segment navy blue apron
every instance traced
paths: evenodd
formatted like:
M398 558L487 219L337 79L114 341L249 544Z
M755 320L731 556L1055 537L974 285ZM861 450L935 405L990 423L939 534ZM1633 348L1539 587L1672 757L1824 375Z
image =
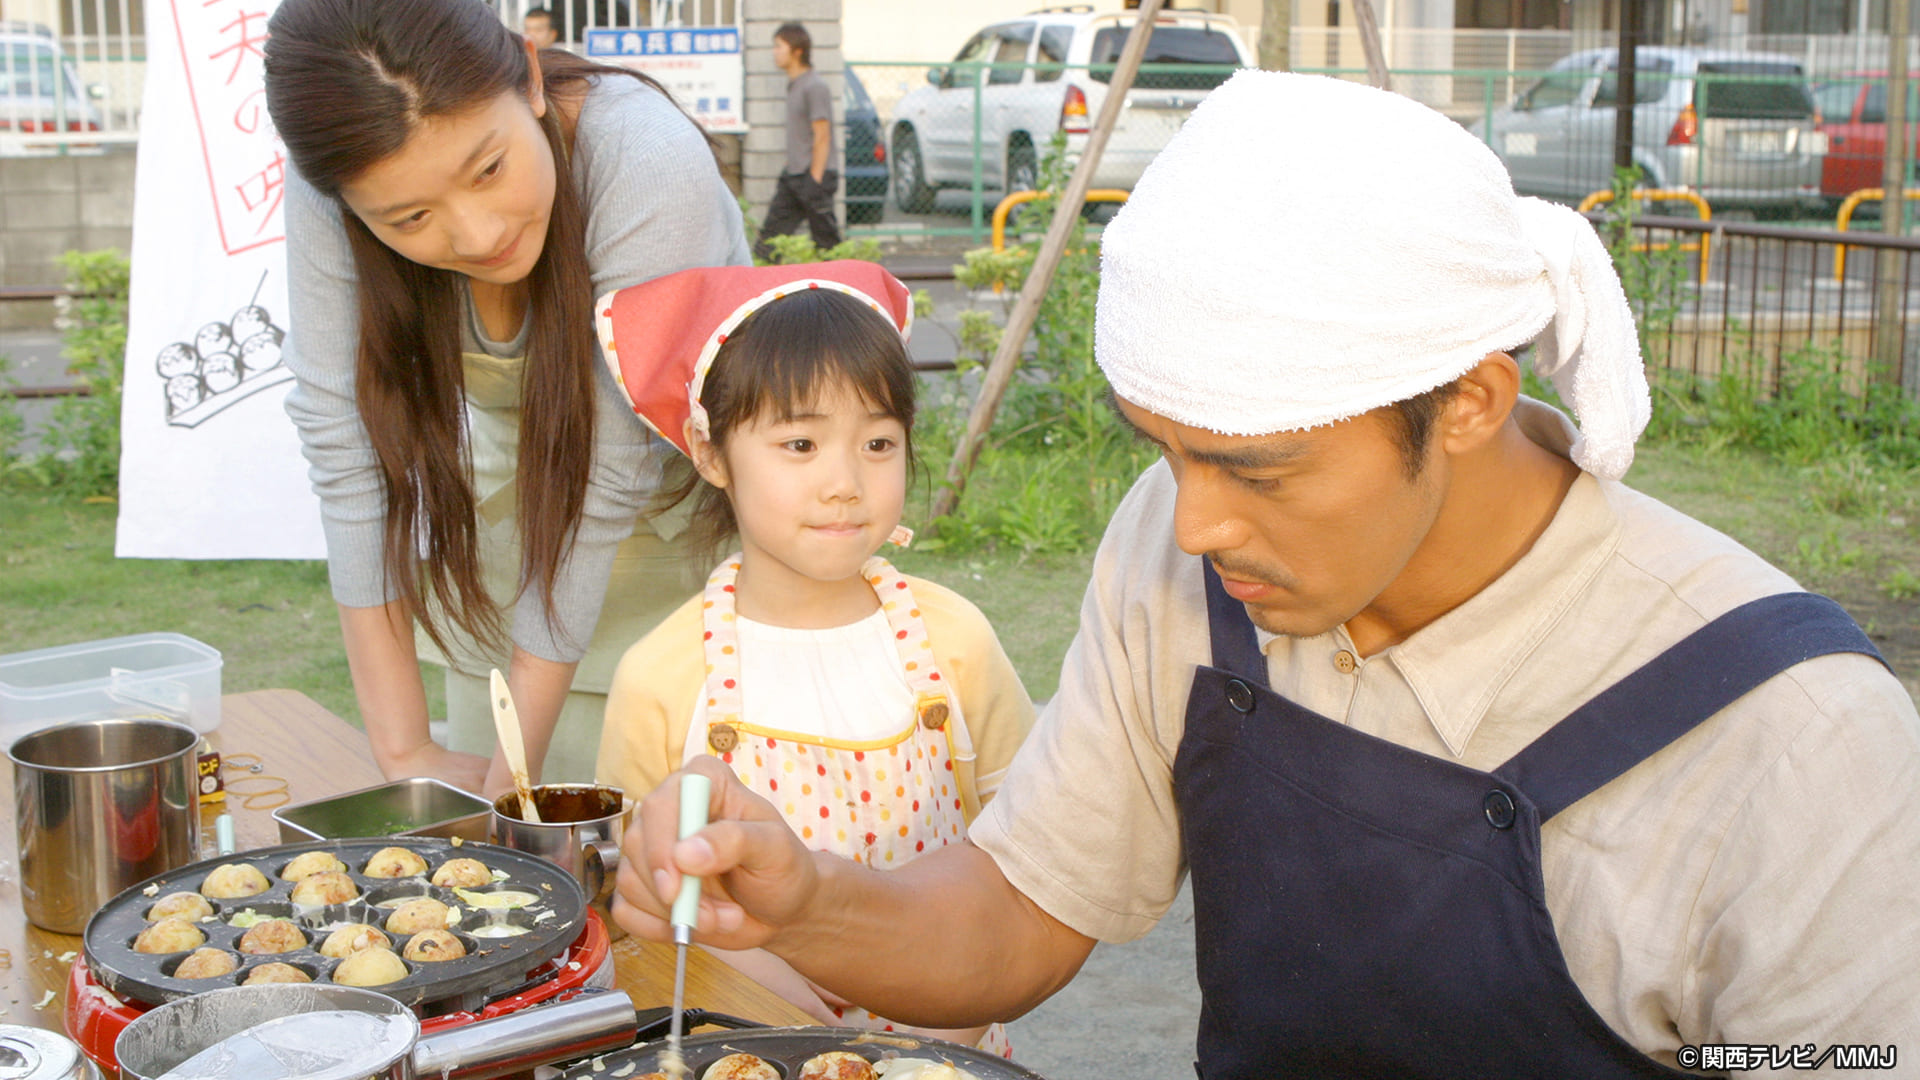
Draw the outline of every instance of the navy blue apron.
M1545 900L1540 858L1540 823L1624 772L1768 678L1805 659L1836 652L1879 653L1840 607L1824 597L1797 592L1753 601L1715 620L1577 710L1490 774L1382 740L1307 710L1270 691L1253 625L1208 564L1205 568L1213 667L1197 667L1173 774L1195 907L1198 976L1203 996L1196 1067L1203 1080L1267 1077L1358 1078L1621 1078L1687 1076L1652 1060L1611 1031L1570 977Z

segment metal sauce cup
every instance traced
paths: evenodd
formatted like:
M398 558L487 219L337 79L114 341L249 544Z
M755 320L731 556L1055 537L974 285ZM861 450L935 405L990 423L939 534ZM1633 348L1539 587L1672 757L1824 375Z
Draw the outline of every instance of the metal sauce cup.
M0 1080L99 1080L100 1074L82 1054L78 1045L58 1033L15 1025L0 1025Z
M541 823L522 820L519 797L511 791L493 801L490 829L492 842L550 860L576 876L592 902L604 901L611 892L620 857L618 843L631 818L633 804L619 788L590 784L549 784L532 788Z
M78 935L99 906L128 887L198 859L199 821L196 747L201 736L184 724L157 718L88 719L48 728L17 740L7 752L13 764L22 906L29 921L45 930Z

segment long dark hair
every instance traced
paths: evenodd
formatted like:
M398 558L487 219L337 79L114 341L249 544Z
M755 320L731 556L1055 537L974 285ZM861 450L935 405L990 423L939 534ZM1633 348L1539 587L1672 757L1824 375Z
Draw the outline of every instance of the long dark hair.
M463 380L460 341L465 275L416 263L388 248L342 203L341 213L358 273L359 340L355 398L385 481L386 510L383 566L388 581L443 650L447 643L424 601L429 589L449 619L479 642L499 644L505 621L482 583L474 496L464 443ZM467 111L509 92L527 96L533 76L522 39L477 0L285 0L272 17L264 53L268 110L298 172L318 190L338 201L343 185L402 148L422 121ZM571 178L568 141L554 104L554 92L583 93L589 80L602 75L641 76L548 48L538 55L548 107L540 120L556 164L556 189L543 251L527 279L531 320L521 398L517 501L522 552L520 588L537 587L554 625L553 581L572 544L583 510L594 446L594 343L591 317L592 283L585 255L586 213Z
M765 416L780 422L792 418L838 386L850 388L875 409L902 423L907 432L905 448L910 470L917 468L912 439L918 382L902 336L888 319L860 300L834 289L800 289L765 305L739 324L716 353L699 398L708 415L710 441L724 454L727 439L735 429ZM709 561L737 528L727 493L692 474L661 500L669 506L687 497L695 498L687 545L694 558Z

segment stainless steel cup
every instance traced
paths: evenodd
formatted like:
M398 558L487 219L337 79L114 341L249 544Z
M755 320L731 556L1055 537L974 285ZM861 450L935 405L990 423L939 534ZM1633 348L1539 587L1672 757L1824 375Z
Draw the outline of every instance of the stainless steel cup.
M611 893L619 860L619 841L631 818L633 804L620 789L594 784L550 784L532 789L543 822L537 823L522 820L518 796L511 791L494 800L489 833L495 843L547 859L567 870L579 880L591 901L602 901Z
M59 933L80 934L95 910L131 885L198 859L197 733L187 725L160 719L122 718L79 721L48 728L16 740L9 750L14 772L21 895L25 915L34 925Z

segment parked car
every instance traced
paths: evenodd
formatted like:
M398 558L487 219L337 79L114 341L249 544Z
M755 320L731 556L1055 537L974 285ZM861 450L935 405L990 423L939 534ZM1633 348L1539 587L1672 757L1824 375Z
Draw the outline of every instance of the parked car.
M1814 102L1799 59L1790 56L1670 47L1643 47L1636 52L1633 154L1650 187L1691 189L1717 208L1734 206L1779 211L1818 208L1826 136L1817 130ZM1570 54L1506 107L1474 127L1507 165L1517 191L1571 202L1611 186L1614 133L1618 96L1618 49L1599 49Z
M102 130L101 116L83 86L73 60L65 55L56 36L44 26L16 21L0 22L0 157L54 152L55 146L27 141L21 136Z
M864 86L852 69L844 71L843 110L843 175L847 222L851 224L879 222L883 216L889 177L885 142L881 139L878 113Z
M1087 66L1116 63L1136 16L1126 13L1096 14L1086 5L1044 11L991 25L977 33L961 48L951 65L929 70L928 85L906 94L896 106L889 136L894 200L909 213L930 209L937 188L972 186L977 152L983 184L1009 191L1032 189L1037 184L1039 156L1056 132L1066 132L1069 156L1083 151L1092 120L1104 104L1112 71L1087 70ZM1236 24L1227 16L1184 10L1158 16L1145 58L1094 176L1094 187L1129 189L1202 97L1236 68L1254 63ZM1155 70L1169 64L1221 65L1216 72L1198 73Z
M1883 187L1888 88L1885 71L1848 73L1843 79L1819 85L1814 92L1821 119L1820 130L1828 135L1828 150L1823 163L1821 191L1830 202L1839 202L1856 190ZM1907 115L1910 122L1920 121L1920 86L1910 82ZM1915 137L1920 137L1920 123L1912 123L1909 129L1910 160ZM1916 174L1910 167L1909 184ZM1909 78L1920 79L1920 73Z

